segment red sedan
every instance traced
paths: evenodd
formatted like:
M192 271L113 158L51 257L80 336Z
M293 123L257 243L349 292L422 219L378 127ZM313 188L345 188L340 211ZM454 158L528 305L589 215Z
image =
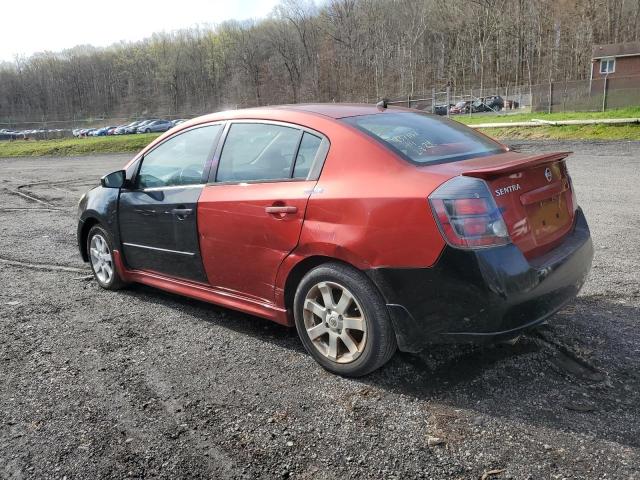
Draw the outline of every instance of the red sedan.
M217 113L187 121L156 139L123 169L102 177L101 184L83 196L79 205L78 243L82 257L91 264L98 284L114 290L134 281L263 317L296 328L306 349L324 368L342 375L364 375L385 364L397 349L416 353L431 343L507 340L542 322L576 296L590 269L593 251L588 225L577 203L563 153L520 154L459 123L412 110L380 106L327 104L284 106Z

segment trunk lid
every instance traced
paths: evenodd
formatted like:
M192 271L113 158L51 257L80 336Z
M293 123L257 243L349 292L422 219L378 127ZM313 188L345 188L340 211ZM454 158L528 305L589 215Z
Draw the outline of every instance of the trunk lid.
M528 259L547 252L559 244L572 228L577 206L565 160L571 152L558 152L533 155L511 153L503 162L492 162L488 165L466 168L461 175L481 178L485 180L503 217L513 243L517 245Z

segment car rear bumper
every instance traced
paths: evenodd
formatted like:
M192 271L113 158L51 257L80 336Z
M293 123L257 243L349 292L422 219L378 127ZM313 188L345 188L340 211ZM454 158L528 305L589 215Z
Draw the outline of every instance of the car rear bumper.
M400 350L412 352L420 351L430 343L488 342L513 338L525 330L542 322L574 298L582 286L590 269L593 256L593 248L588 226L582 211L577 210L575 228L557 248L529 262L514 244L470 251L446 247L437 263L432 268L416 269L382 268L369 270L368 274L380 289L385 297L395 330Z

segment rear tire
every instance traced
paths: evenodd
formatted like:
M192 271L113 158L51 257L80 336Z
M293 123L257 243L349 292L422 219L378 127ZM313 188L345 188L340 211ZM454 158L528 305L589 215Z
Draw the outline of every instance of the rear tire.
M94 277L100 287L109 290L117 290L123 288L126 284L120 276L115 264L113 253L113 242L109 233L101 225L94 225L90 230L87 236L87 252Z
M350 266L338 263L327 263L314 268L305 275L298 286L294 300L294 312L296 328L306 350L322 367L331 372L342 376L355 377L366 375L382 366L393 356L397 347L396 340L385 303L380 293L368 277L360 271Z

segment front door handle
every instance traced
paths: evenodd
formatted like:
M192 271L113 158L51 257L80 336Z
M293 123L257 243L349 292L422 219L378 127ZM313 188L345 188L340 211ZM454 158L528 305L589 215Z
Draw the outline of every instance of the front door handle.
M178 219L182 220L193 213L193 209L189 208L175 208L171 210L172 215L177 215Z
M266 213L273 214L290 214L297 213L298 210L296 206L288 206L285 205L281 206L270 206L265 208Z

